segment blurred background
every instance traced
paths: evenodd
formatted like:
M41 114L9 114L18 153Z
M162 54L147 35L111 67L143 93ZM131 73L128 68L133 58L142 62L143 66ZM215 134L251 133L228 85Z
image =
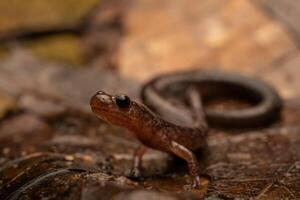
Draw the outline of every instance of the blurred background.
M138 99L139 89L144 82L162 73L195 69L204 70L219 70L239 73L265 80L278 90L285 102L282 121L273 129L281 136L270 136L273 143L269 144L264 140L246 138L243 144L250 144L248 140L262 144L259 155L257 148L254 153L263 164L257 168L248 166L250 175L236 178L240 181L244 178L257 178L257 182L245 183L245 188L238 188L240 198L261 197L261 190L270 199L281 194L286 198L300 198L299 180L300 80L300 23L300 3L296 0L172 0L84 0L50 0L12 0L8 1L2 0L0 4L0 173L7 178L0 180L0 197L6 198L10 195L21 195L15 192L48 170L33 169L41 173L20 178L19 183L12 184L21 171L29 173L26 167L34 164L21 164L18 173L8 164L20 158L26 161L34 156L33 163L44 162L44 157L62 156L64 165L48 164L55 169L61 169L74 164L95 169L104 173L123 175L127 173L130 165L130 154L137 143L123 134L124 130L114 128L99 121L92 114L89 107L89 98L98 90L105 90L111 93L122 92ZM243 150L239 149L243 145L236 140L228 142L229 135L225 132L216 132L218 142L212 142L212 146L217 149L210 164L210 174L214 174L216 178L209 190L208 185L200 192L200 196L221 194L230 197L235 197L238 193L235 187L241 185L225 182L232 179L229 172L243 170L234 164L241 165L240 160L255 159L251 156L255 148ZM294 179L283 179L290 185L264 191L268 184L269 176L266 171L282 173L298 165L298 170L287 173L298 174ZM164 155L153 152L148 157L150 174L165 170L167 161ZM91 177L81 177L76 180L86 186L87 195L102 194L98 186L92 190L86 182ZM76 199L68 192L76 181L60 193L58 188L53 194L62 195L67 199ZM227 163L225 172L220 174L213 166L222 162ZM149 181L146 186L159 188L170 184L163 184L159 181ZM30 198L36 197L31 190L24 190ZM237 159L219 157L225 152ZM46 177L52 187L56 187L58 183ZM172 191L178 187L171 184L165 191ZM275 158L280 169L271 165ZM7 176L5 169L16 172ZM35 183L37 191L44 187ZM75 190L75 194L79 193L83 194L82 190ZM107 191L118 186L108 187ZM242 152L236 156L233 152ZM107 180L101 176L103 183ZM283 129L287 132L283 137ZM66 175L66 180L72 180ZM229 146L236 147L229 150ZM262 172L255 175L255 171ZM277 149L269 146L275 145Z

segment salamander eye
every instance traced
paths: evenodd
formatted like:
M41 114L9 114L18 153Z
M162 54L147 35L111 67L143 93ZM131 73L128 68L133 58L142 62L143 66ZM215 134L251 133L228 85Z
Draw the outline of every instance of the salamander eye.
M119 95L115 97L115 99L116 103L119 108L127 108L129 107L131 103L130 98L126 95Z

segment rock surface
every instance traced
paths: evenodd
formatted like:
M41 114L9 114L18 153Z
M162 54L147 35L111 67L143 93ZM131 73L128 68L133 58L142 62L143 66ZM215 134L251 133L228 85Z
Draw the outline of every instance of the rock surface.
M225 70L233 70L243 73L252 73L265 67L273 62L283 57L296 49L295 45L283 26L268 16L261 10L248 0L211 0L199 1L195 0L186 2L181 0L176 0L171 2L158 0L149 0L145 1L134 1L134 2L125 16L125 26L126 34L120 48L120 71L124 76L137 78L143 80L148 79L163 72L167 72L192 69L207 69L215 68Z

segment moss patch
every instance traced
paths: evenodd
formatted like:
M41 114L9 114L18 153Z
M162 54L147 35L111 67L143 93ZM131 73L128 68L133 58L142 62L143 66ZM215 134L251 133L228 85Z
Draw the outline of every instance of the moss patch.
M33 29L43 29L49 27L62 27L74 24L94 7L99 0L25 0L0 0L0 35L8 34L13 31L16 31L24 29L28 30Z
M72 35L57 35L55 36L50 36L42 38L32 40L24 42L24 46L30 49L37 56L43 59L54 60L54 61L63 62L75 65L79 65L84 64L84 54L81 47L80 42L80 38L77 37Z

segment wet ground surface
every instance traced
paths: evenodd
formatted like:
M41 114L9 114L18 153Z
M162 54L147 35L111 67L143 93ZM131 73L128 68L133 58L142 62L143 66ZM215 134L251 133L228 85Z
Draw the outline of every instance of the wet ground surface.
M19 10L24 10L21 1L14 0L15 10L9 10L4 3L0 3L2 25L0 31L0 184L0 199L171 199L296 199L300 198L300 66L299 41L293 32L297 32L297 26L293 25L293 13L282 18L280 9L290 5L292 1L280 6L277 0L272 5L266 1L234 0L187 1L87 1L78 7L67 1L58 8L55 2L50 5L44 5L35 0L28 12L19 12L19 17L12 23L2 23ZM121 92L129 94L132 98L139 99L139 89L144 81L161 73L195 68L234 71L263 79L273 85L280 93L284 101L282 118L269 127L250 130L228 130L212 129L205 148L197 154L201 167L201 187L190 191L183 189L189 180L185 163L181 160L160 152L151 150L145 155L142 176L138 178L131 177L132 153L139 143L126 130L106 124L92 114L89 107L89 99L99 89L115 93ZM35 16L48 9L57 13L46 15L37 20ZM221 109L232 105L232 103L217 102L215 106Z

